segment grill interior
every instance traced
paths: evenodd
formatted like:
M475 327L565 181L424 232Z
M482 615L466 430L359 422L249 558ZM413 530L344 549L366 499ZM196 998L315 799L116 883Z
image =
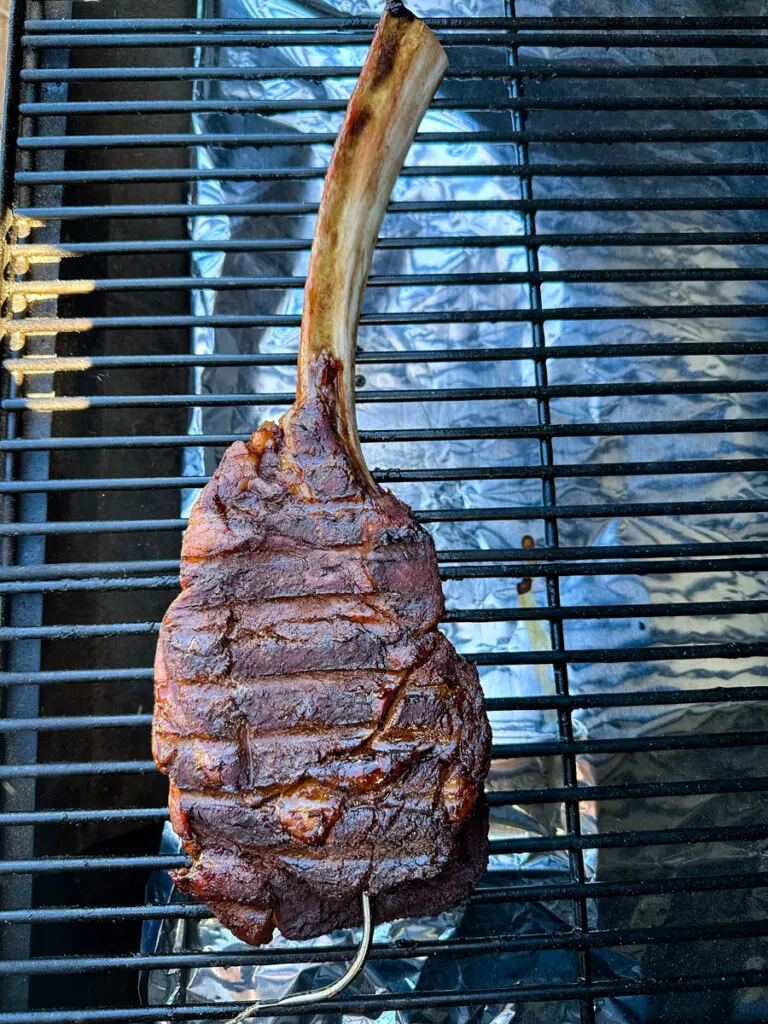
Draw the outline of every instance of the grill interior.
M412 503L437 539L453 634L482 670L494 726L492 867L468 914L483 927L404 949L379 939L376 959L428 958L416 990L338 996L328 1012L436 1014L508 1006L526 1022L756 1020L765 1009L765 906L766 583L766 290L766 16L706 16L690 2L669 17L628 4L558 16L558 5L517 5L491 17L428 18L456 56L434 110L477 119L454 138L476 158L408 165L383 231L380 254L402 253L403 272L374 271L359 355L361 432L380 479ZM197 947L139 953L142 921L205 918L199 905L147 906L145 888L150 871L184 862L176 853L159 853L166 786L150 761L151 669L157 623L176 588L184 493L205 481L223 447L290 402L302 263L310 245L314 196L355 74L355 62L270 63L272 50L368 45L375 16L231 18L235 5L164 4L54 2L16 3L5 137L4 205L17 211L8 238L3 426L3 599L2 932L1 1022L225 1019L231 1006L141 1006L138 971L345 960L345 948L211 953ZM212 207L205 182L263 183L262 197ZM386 303L407 287L435 288L439 301L402 312ZM225 269L204 283L213 298L201 307L200 254L221 253ZM207 237L198 228L210 213L240 217L229 236ZM192 345L200 330L232 331L232 350ZM416 144L444 152L455 140L428 125ZM302 145L316 146L317 167L293 159L298 111ZM274 271L248 276L246 256L274 252ZM215 175L197 159L201 147L233 156ZM458 187L489 176L504 186L474 198ZM249 343L260 330L285 331L284 347ZM284 374L284 388L253 390L260 375ZM411 198L410 185L424 177L435 183L429 198ZM216 66L223 49L264 59ZM221 98L221 83L243 82L243 99ZM249 115L275 118L267 130L249 131ZM468 363L480 386L455 386ZM255 168L236 159L245 148L262 154ZM446 234L441 219L451 215L464 231ZM466 257L450 282L452 250Z

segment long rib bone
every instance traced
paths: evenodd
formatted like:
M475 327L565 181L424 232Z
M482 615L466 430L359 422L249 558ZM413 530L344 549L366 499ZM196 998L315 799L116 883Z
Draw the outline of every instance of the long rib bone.
M339 430L375 490L361 452L355 418L354 397L356 337L362 299L380 226L394 185L421 120L447 68L446 54L432 31L399 2L389 2L380 22L349 105L330 163L321 200L305 291L299 359L298 404L312 387L311 365L324 352L342 364L342 384L339 397Z

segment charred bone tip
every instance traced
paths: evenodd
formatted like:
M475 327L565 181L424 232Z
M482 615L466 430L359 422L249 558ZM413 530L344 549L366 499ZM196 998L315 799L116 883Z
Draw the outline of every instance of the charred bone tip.
M386 7L387 12L393 17L398 18L406 18L409 20L414 20L415 16L406 6L401 0L387 0Z

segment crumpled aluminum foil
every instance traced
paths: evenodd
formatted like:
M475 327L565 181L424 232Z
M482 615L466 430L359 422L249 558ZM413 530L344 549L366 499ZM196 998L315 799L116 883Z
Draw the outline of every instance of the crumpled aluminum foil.
M309 238L314 230L310 216L231 216L215 213L216 203L317 202L322 180L220 181L217 169L324 166L331 150L326 146L216 148L200 145L196 164L212 171L195 189L193 202L211 205L211 214L190 219L192 238ZM541 504L539 480L473 480L471 466L537 465L537 441L524 440L366 445L372 468L470 467L464 481L393 484L397 494L418 509ZM381 250L374 257L373 274L445 273L445 285L367 289L365 312L526 308L525 286L451 286L450 273L525 270L525 251L509 247ZM579 980L578 955L556 951L370 962L350 993L424 993ZM144 995L151 1005L274 998L327 985L345 965L280 965L150 972ZM563 605L617 605L768 597L768 584L756 574L712 571L693 574L564 576L560 583ZM290 79L292 66L361 63L365 48L341 45L273 50L209 47L197 54L201 66L285 65L285 79L197 82L196 97L222 99L347 98L353 81ZM556 481L560 505L766 497L766 474L730 473L571 477ZM720 843L587 850L584 855L587 880L619 881L767 869L765 853L757 844ZM581 804L583 833L759 823L762 795L745 793ZM766 524L754 516L562 518L560 544L605 546L767 539ZM300 314L302 291L205 289L205 279L305 274L308 252L200 253L193 260L202 285L192 298L196 314ZM679 926L755 920L767 914L764 889L590 901L590 928ZM691 975L761 966L759 939L630 946L592 950L592 976L601 980ZM431 941L457 937L547 935L573 925L571 902L479 904L432 919L397 922L376 928L377 941ZM762 775L763 748L732 748L580 757L577 772L585 785ZM569 665L571 693L764 684L767 666L755 659ZM762 436L740 433L555 438L556 462L581 465L762 455ZM750 639L768 625L763 616L727 616L565 621L565 648L612 648ZM766 728L764 705L726 704L579 710L572 715L575 739ZM553 398L553 423L729 419L765 415L763 394ZM493 175L493 165L517 161L514 144L465 143L413 146L408 164L486 165L486 177L406 177L397 182L395 200L520 199L518 179ZM549 383L749 379L761 375L759 356L707 356L550 360ZM548 321L547 344L725 341L764 337L764 319L700 319ZM765 302L766 282L638 282L604 285L545 284L543 306ZM692 234L692 246L542 248L541 269L744 267L764 264L762 248L701 246ZM747 1021L768 1015L765 993L746 991L599 1000L599 1024L649 1024L678 1018ZM765 212L721 211L539 213L539 232L757 230L766 227ZM763 179L701 177L536 178L537 197L655 197L662 194L711 198L755 195ZM360 428L535 424L534 402L359 403ZM360 388L446 388L534 384L533 365L527 360L358 367ZM531 161L584 163L765 160L760 143L611 145L538 143L531 146ZM363 351L529 346L528 324L457 323L362 327L359 339ZM578 111L534 111L529 128L692 127L767 126L762 111L582 113ZM577 1024L576 1002L511 1003L503 1006L386 1012L376 1020L406 1024ZM522 235L523 219L512 211L387 214L382 235ZM229 18L378 14L379 5L365 0L200 0L203 16ZM336 131L343 115L312 110L274 115L210 113L194 114L194 130L204 132ZM548 650L548 628L538 621L445 626L458 650L484 652ZM438 549L519 547L525 534L544 546L543 523L526 521L430 524ZM691 96L692 84L678 79L527 81L526 95ZM483 608L547 605L543 579L535 578L529 594L520 595L516 579L469 579L445 584L448 607ZM214 920L170 920L145 930L145 951L247 949ZM293 367L216 367L195 371L199 393L290 392L296 383ZM192 341L196 353L295 351L299 328L195 329ZM486 884L512 886L570 879L567 852L492 857ZM493 837L561 836L567 828L562 804L493 808ZM559 787L564 783L559 758L535 757L493 763L491 789ZM693 60L690 49L526 50L522 58L682 64ZM491 698L554 692L550 666L482 668L484 690ZM190 432L249 432L285 407L246 406L196 409ZM554 712L492 713L495 742L525 743L559 736ZM621 12L608 0L517 4L517 15L670 14L668 3L638 0ZM511 112L431 110L424 131L508 130L514 126ZM445 82L442 97L467 97L487 107L511 94L502 79ZM505 66L509 57L501 47L450 49L451 68ZM465 0L450 12L434 0L422 0L418 14L508 15L502 0ZM699 88L708 95L742 95L744 87L766 94L763 81L716 80ZM275 938L276 949L355 944L359 933L339 932L308 943ZM190 450L185 469L192 475L213 472L221 450ZM756 59L753 51L696 51L696 60L731 63ZM368 1016L320 1014L311 1024L368 1024ZM165 875L152 882L154 902L174 899ZM711 13L702 0L685 4L685 14ZM178 848L168 826L164 848Z

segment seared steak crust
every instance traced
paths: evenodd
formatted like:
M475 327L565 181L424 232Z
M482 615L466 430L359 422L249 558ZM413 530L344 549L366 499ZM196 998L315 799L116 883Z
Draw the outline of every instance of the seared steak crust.
M179 888L204 900L233 933L252 944L268 941L276 925L288 937L305 938L361 922L361 890L369 890L377 920L437 912L465 900L485 867L487 819L481 792L490 757L489 730L476 669L460 657L437 628L444 606L433 542L403 502L373 486L339 435L339 364L329 356L320 356L312 367L313 385L278 424L264 423L247 443L233 443L193 508L182 549L181 592L163 619L157 653L153 750L158 767L170 777L170 816L193 865L174 874Z

